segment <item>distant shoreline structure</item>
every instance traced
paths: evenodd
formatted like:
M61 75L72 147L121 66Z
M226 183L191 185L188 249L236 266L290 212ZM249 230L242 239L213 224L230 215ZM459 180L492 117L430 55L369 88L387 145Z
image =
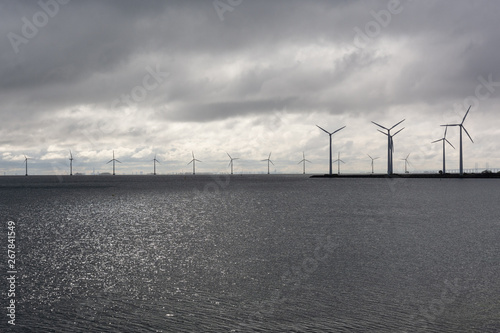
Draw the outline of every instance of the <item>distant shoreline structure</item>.
M330 175L326 174L322 175L313 175L309 178L434 178L445 179L468 178L486 179L495 178L500 178L500 173L485 173L463 174L464 175L456 174L433 174L429 173L413 174L407 173L409 174L394 174L390 175L384 174L352 174Z

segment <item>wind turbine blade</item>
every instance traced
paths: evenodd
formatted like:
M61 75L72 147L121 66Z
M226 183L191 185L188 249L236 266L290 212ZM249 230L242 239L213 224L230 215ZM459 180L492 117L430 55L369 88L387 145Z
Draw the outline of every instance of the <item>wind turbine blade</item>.
M270 163L274 165L274 164L270 159L269 161Z
M470 105L464 117L463 118L463 119L461 123L462 124L463 124L471 108L471 105Z
M404 118L403 120L399 122L393 126L388 130L390 130L394 128L406 120Z
M114 160L111 160L106 163L107 164L108 164L112 162Z
M230 161L228 165L228 168L230 166L232 161Z
M199 162L203 162L197 159L195 159L195 161Z
M375 158L373 159L375 160L380 158L381 157L377 157Z
M449 127L456 126L461 126L461 124L448 124L444 125L439 125L442 126L451 126Z
M447 139L443 139L449 144L455 149L455 148Z
M241 158L234 158L231 160L239 160Z
M372 123L386 130L390 130L389 129L377 123L372 121Z
M444 138L446 138L447 130L448 126L445 127Z
M346 127L347 126L344 126L340 128L333 132L332 131L332 135L338 132Z
M121 163L119 160L115 160L116 162Z
M231 160L233 158L229 155L230 154L226 152L226 153Z
M305 161L311 163L312 163L312 162L306 159Z
M366 155L370 157L369 158L373 160L373 158L368 154Z
M474 141L473 140L464 126L461 127L463 128L465 132L468 136L472 143L474 143Z
M331 135L331 133L330 133L321 127L317 125L316 126L328 134Z
M269 160L270 158L272 153L271 151L268 157Z
M378 129L377 128L378 131L387 136L388 134Z
M342 160L339 161L342 162L344 164L346 163Z
M406 158L407 159L408 159L411 153L409 153Z
M303 163L305 161L303 160L302 160L297 163L298 164Z
M263 159L265 160L260 160L263 161L268 161L268 159Z
M191 164L194 160L191 160L187 165Z
M404 127L398 131L391 136L393 137L403 130L404 129L406 129Z
M440 141L445 140L444 137L443 139L439 139L432 142L430 143L435 143ZM447 141L447 140L446 139L446 141Z

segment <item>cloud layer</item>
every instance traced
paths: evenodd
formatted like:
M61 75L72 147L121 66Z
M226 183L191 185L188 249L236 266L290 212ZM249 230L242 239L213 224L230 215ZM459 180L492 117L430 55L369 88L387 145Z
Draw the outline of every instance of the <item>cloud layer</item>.
M234 168L240 172L265 172L268 168L262 160L272 151L277 172L299 173L303 150L313 163L307 167L312 172L327 172L328 138L315 124L331 130L347 125L346 129L334 136L334 152L341 151L345 172L369 172L370 160L365 154L381 156L375 171L385 172L386 141L370 120L389 126L403 119L405 128L395 139L397 161L411 152L412 170L439 170L441 165L441 145L429 143L443 136L441 124L460 122L468 106L473 105L465 124L476 143L464 142L466 168L500 167L500 122L496 114L499 105L500 69L497 63L500 40L498 20L500 5L497 1L265 1L84 1L43 0L39 2L7 0L0 8L0 93L2 120L0 127L0 169L7 174L22 173L24 154L31 156L33 172L42 174L66 173L70 148L75 154L75 170L88 173L93 169L107 171L113 149L120 158L122 172L150 172L155 152L164 162L158 170L162 173L188 172L192 150L202 162L199 167L200 172L228 172L226 151L240 158ZM449 169L458 169L458 152L448 149ZM449 140L458 148L458 130L450 129ZM394 171L401 171L405 164L396 162Z

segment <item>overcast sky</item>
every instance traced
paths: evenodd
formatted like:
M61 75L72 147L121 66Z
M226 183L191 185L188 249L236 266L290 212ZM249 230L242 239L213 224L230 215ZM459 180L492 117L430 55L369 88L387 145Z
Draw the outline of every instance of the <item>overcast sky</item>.
M197 163L197 172L229 172L227 152L236 158L235 173L267 172L267 164L261 161L272 151L273 171L281 173L300 173L303 150L312 163L307 166L309 172L324 173L328 171L328 135L317 128L316 124L330 131L348 126L333 136L333 155L341 154L343 172L370 172L370 156L381 158L375 161L375 172L387 171L387 140L370 121L389 127L406 118L398 128L406 128L395 137L394 172L403 172L403 158L410 154L411 170L440 170L442 165L442 145L431 141L442 138L445 129L440 124L460 122L470 104L472 108L464 124L475 142L464 137L464 168L500 168L500 42L500 1L358 1L230 0L136 1L48 0L34 1L2 0L0 4L0 112L0 173L24 174L24 154L31 158L29 165L32 174L64 174L69 172L69 149L74 155L74 172L111 172L112 150L122 163L117 166L117 173L152 172L152 159L157 153L159 173L191 172L191 152L204 163ZM448 130L448 139L457 149L447 146L447 169L458 169L459 129L455 127Z

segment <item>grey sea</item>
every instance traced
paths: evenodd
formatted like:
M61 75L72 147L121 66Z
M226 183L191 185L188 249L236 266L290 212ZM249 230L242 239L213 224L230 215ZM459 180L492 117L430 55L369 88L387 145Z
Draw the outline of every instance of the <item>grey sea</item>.
M311 179L306 176L265 175L191 176L54 176L0 177L1 261L2 314L0 332L500 332L500 180L462 179ZM15 296L7 296L11 287L7 257L9 220L15 223ZM15 326L10 325L7 306L15 299Z

